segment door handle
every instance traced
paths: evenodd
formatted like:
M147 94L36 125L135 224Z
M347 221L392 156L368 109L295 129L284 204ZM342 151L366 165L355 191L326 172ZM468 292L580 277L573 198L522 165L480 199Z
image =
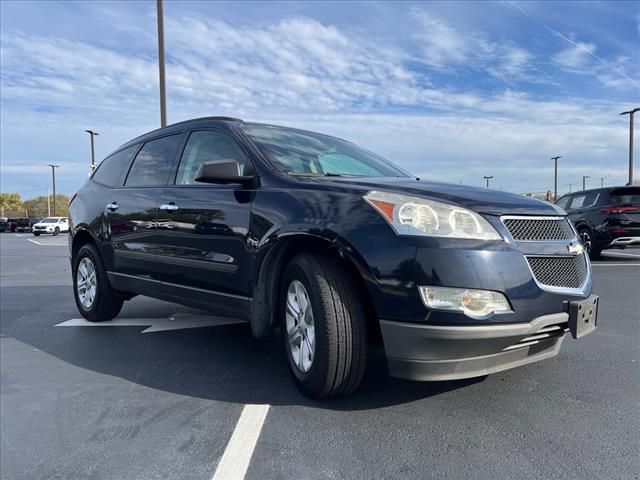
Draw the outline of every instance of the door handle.
M168 204L161 204L159 208L161 209L159 210L171 211L175 211L179 209L179 207L174 203L172 202Z
M113 202L109 204L107 204L106 208L109 210L114 211L118 209L119 207L120 206L116 203L118 202Z

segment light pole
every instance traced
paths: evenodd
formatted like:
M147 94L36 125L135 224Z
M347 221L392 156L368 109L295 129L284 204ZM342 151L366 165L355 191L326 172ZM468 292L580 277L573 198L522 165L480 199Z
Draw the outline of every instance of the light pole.
M588 178L592 178L589 176L582 176L582 189L583 191L586 190L586 179Z
M556 201L558 197L557 195L558 193L558 159L563 158L560 156L555 156L550 158L554 161L555 165L554 174L554 201Z
M602 177L601 178L601 188L605 187L604 186L604 180L609 177L610 177L610 175L606 175Z
M572 193L572 185L575 185L572 183L570 183L568 184L569 188L569 193Z
M47 165L52 168L52 179L53 201L53 216L56 216L56 190L55 169L60 167L58 166L60 165L49 164Z
M167 123L166 118L166 94L165 71L164 39L163 16L163 0L157 0L157 17L158 39L158 50L159 72L160 102L161 127L165 127Z
M90 137L91 145L91 169L92 171L96 168L95 161L94 137L95 136L99 135L98 133L92 130L85 130L85 132L89 133Z
M634 176L634 172L633 153L633 145L634 123L634 114L640 110L640 108L634 108L633 110L627 111L620 113L620 115L629 115L629 174L629 178L628 185L633 185Z
M495 177L493 176L485 176L483 177L486 181L486 188L489 188L489 183L490 179L492 179Z

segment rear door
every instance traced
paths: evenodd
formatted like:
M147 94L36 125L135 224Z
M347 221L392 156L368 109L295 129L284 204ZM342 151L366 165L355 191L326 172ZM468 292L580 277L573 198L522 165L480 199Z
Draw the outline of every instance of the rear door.
M106 232L113 254L114 273L116 282L137 292L141 288L160 291L156 261L158 242L156 223L157 203L161 193L167 182L170 171L183 138L183 133L178 133L157 138L144 143L135 156L121 188L111 189L106 194L105 216Z
M158 258L166 293L182 298L189 298L192 302L201 302L208 307L219 307L221 313L238 314L248 309L249 269L250 256L247 249L251 202L255 193L237 184L223 185L195 183L194 176L203 162L214 160L236 160L245 174L252 167L245 151L228 132L211 129L191 132L178 165L161 199L158 214Z

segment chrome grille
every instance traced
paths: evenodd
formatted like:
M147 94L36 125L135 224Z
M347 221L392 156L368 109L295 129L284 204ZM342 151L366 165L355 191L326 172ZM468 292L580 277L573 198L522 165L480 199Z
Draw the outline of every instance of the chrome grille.
M575 289L583 287L587 279L589 271L585 255L569 256L527 256L527 260L535 278L539 284L550 287Z
M575 235L566 218L535 218L529 219L521 217L519 218L504 218L503 223L515 241L538 241L569 240L574 239Z

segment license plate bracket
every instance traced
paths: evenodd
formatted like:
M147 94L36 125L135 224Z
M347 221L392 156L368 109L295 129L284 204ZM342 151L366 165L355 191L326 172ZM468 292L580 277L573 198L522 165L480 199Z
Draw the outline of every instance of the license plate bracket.
M587 299L578 301L573 301L569 303L569 327L572 337L577 339L589 334L597 327L597 315L598 311L599 297L595 295L590 295Z

